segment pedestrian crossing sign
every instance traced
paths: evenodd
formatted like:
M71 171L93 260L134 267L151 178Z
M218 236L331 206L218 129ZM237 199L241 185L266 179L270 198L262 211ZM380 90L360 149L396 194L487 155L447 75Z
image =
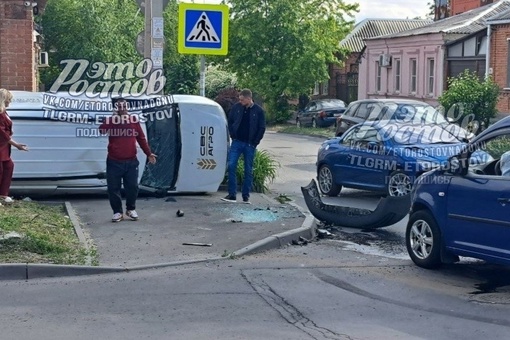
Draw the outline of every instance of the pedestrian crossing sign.
M179 3L179 10L178 47L178 52L183 54L226 55L228 52L228 21L229 9L227 5L198 4L190 3Z

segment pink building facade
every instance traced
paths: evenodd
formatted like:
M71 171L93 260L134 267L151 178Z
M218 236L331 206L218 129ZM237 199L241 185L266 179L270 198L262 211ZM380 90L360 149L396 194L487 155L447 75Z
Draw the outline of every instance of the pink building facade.
M406 98L424 101L434 106L438 105L437 97L443 92L445 75L445 58L444 39L442 33L400 37L388 39L365 40L366 49L359 68L358 99L373 98Z

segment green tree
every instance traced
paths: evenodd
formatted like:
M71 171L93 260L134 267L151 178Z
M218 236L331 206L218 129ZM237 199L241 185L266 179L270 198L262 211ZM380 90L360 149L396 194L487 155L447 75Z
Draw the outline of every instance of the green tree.
M237 78L233 73L223 70L219 65L215 65L211 66L207 69L205 80L205 93L206 97L213 99L217 97L221 90L229 88L235 88L237 85Z
M122 0L113 4L107 0L91 0L87 1L75 0L49 0L42 18L42 23L45 49L50 52L50 68L43 71L42 81L49 88L60 72L61 68L60 61L67 59L86 59L92 62L98 61L107 62L124 62L129 61L138 62L143 59L136 52L135 43L138 33L143 30L144 20L142 15L138 11L136 2Z
M179 54L177 46L178 36L178 6L177 1L170 1L164 12L165 28L164 66L166 81L165 92L175 94L198 94L199 72L199 60L197 55L187 55Z
M41 73L41 81L47 88L51 86L62 70L61 60L70 59L85 59L91 62L115 63L120 62L132 62L136 64L142 61L143 57L136 52L136 39L139 33L143 31L145 19L143 14L134 0L49 0L41 20L43 31L45 50L50 52L50 67L45 69ZM165 39L163 68L166 79L165 92L178 93L196 93L199 76L197 56L181 55L177 52L178 5L176 1L170 1L164 13L165 25L164 29Z
M450 118L465 127L474 126L472 122L479 122L486 127L490 124L490 119L495 117L497 113L496 107L500 90L499 86L495 83L491 77L481 80L477 74L466 69L465 71L457 76L448 79L448 88L438 99L440 104Z
M309 93L316 81L324 81L328 79L328 64L340 62L337 58L345 54L339 48L339 42L352 30L354 12L358 11L358 4L347 4L342 0L229 0L231 17L230 21L229 54L225 64L231 71L236 73L240 86L251 88L263 97L268 114L268 121L278 122L287 120L290 116L289 112L282 103L287 96L296 96L302 93Z

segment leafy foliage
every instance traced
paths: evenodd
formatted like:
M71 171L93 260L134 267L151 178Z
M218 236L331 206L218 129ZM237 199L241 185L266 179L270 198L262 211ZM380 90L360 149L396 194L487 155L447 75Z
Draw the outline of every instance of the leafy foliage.
M268 184L272 182L276 178L278 169L281 165L273 158L267 150L256 150L254 161L253 170L254 175L252 191L257 192L265 193L269 190ZM240 157L236 171L237 177L237 181L238 185L242 185L244 177L244 161L243 157ZM225 181L227 180L227 175Z
M178 3L175 1L171 1L166 8L164 14L165 25L164 32L165 36L164 57L164 69L167 80L165 88L165 93L182 94L198 94L199 72L199 58L195 55L185 55L179 54L177 49L178 29Z
M223 89L235 88L237 83L237 79L235 75L229 72L224 70L218 66L212 66L207 69L205 80L205 93L206 97L211 98L216 98Z
M347 4L342 0L230 0L231 10L229 54L226 64L229 69L236 73L241 86L251 88L263 96L266 108L269 113L268 122L286 120L278 115L289 115L285 107L278 106L282 96L296 96L302 93L308 93L317 81L328 80L328 64L340 62L337 58L346 52L339 49L339 43L351 30L354 22L346 17L351 18L358 9L358 4Z
M239 100L239 91L234 88L227 88L222 90L221 90L214 100L223 108L224 112L228 115L233 105L237 103Z
M495 117L497 113L496 106L500 89L498 85L489 77L484 80L480 80L476 73L467 70L455 77L448 79L448 88L438 99L441 105L451 118L457 122L464 121L464 118L474 117L475 120L482 123L487 127L489 125L490 119Z
M144 59L136 50L136 41L138 34L144 30L145 19L134 0L118 0L113 2L109 0L48 0L41 22L43 29L45 50L49 51L50 67L43 69L41 73L41 81L47 88L51 86L62 70L61 60L70 59L87 59L90 63L99 62L107 63L130 62L137 64ZM166 79L165 91L173 93L197 93L199 74L198 57L193 55L181 55L177 52L178 6L177 2L171 1L166 8L164 14L165 23L164 32L165 38L163 68Z
M268 184L275 180L277 174L277 170L281 165L270 155L268 151L264 150L257 150L254 161L254 191L263 193L269 191ZM244 168L244 163L242 165Z

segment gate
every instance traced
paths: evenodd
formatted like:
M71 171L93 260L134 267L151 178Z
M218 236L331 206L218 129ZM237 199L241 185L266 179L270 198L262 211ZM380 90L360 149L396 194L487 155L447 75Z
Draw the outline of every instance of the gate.
M346 74L337 74L337 85L336 87L337 91L336 96L347 104L358 99L358 72L349 72Z

